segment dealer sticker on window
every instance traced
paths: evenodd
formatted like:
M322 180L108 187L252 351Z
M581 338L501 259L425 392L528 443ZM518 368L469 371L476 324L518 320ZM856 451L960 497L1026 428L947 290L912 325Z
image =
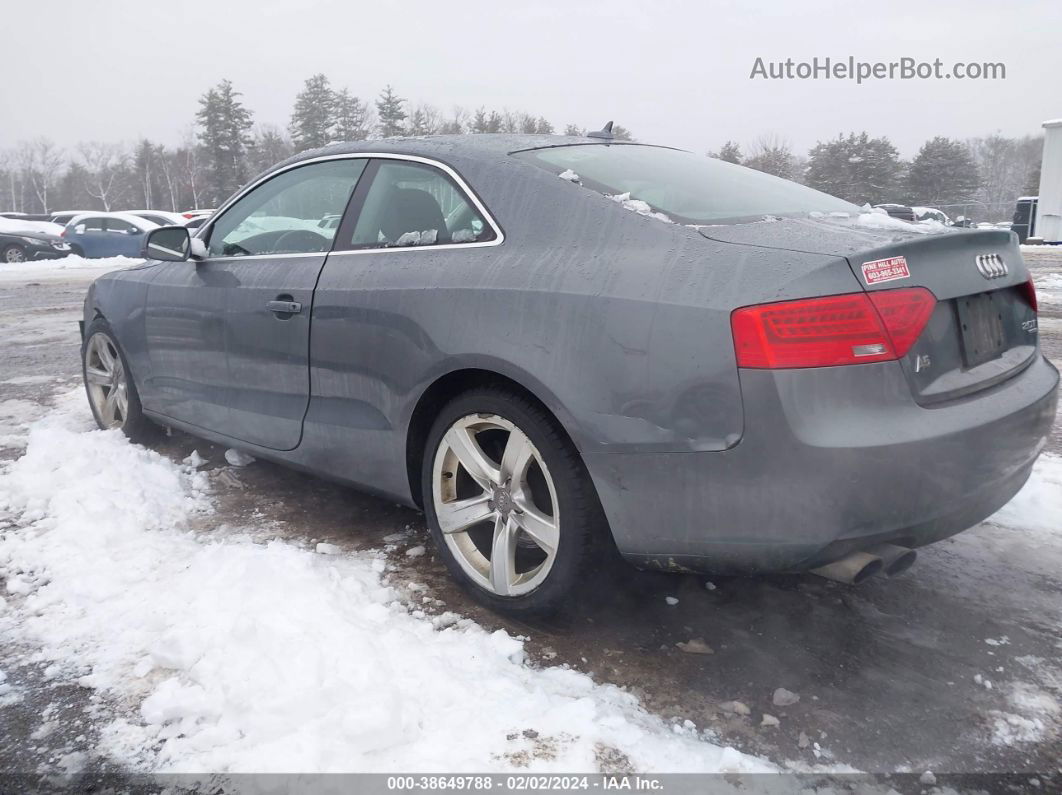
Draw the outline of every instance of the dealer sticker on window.
M863 263L861 269L865 282L870 285L901 279L910 278L910 272L904 256L890 258Z

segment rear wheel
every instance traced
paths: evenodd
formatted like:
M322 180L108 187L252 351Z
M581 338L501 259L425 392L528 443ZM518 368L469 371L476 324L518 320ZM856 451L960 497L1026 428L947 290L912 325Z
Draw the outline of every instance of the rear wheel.
M102 429L120 429L133 441L146 441L158 428L144 416L138 394L126 361L108 325L101 319L96 319L87 328L82 352L84 381L91 410L98 426Z
M16 244L10 244L4 248L0 255L0 259L7 263L20 263L26 261L26 253L24 248Z
M429 435L423 462L423 497L430 530L449 570L475 598L497 611L523 615L555 612L582 584L595 551L607 532L593 486L576 450L543 407L516 392L486 387L459 396L442 409Z

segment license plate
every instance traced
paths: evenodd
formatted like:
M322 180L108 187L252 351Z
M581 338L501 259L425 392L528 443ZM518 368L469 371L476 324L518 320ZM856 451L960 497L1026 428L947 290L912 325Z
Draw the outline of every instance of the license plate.
M961 335L964 360L967 368L971 368L1001 356L1005 346L1005 334L1002 320L1003 302L994 300L992 293L984 293L956 299L959 321L961 325Z

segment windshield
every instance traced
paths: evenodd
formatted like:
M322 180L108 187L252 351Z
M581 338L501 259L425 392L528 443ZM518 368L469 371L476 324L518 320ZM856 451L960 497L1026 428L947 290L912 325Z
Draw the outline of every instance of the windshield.
M675 222L690 224L713 224L757 220L765 216L791 216L817 212L859 213L858 207L840 199L793 182L720 160L678 150L641 145L587 144L528 150L513 154L572 180L607 195L618 196L629 193L629 199L643 201Z

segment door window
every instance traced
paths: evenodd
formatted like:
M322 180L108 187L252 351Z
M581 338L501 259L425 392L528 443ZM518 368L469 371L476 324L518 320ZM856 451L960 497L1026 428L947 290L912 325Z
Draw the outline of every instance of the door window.
M81 220L77 225L76 230L78 233L91 232L100 232L104 230L104 219L100 217L89 217Z
M305 165L280 174L257 187L237 201L219 217L210 230L208 248L210 256L219 257L258 256L276 254L326 252L330 249L337 227L321 224L329 217L342 215L365 164L364 159L342 159Z
M354 248L425 246L444 244L481 242L495 239L495 232L450 177L436 167L410 162L380 160L377 172L367 193L349 244Z
M125 220L111 217L105 219L107 232L132 235L140 233L140 229L132 223Z

